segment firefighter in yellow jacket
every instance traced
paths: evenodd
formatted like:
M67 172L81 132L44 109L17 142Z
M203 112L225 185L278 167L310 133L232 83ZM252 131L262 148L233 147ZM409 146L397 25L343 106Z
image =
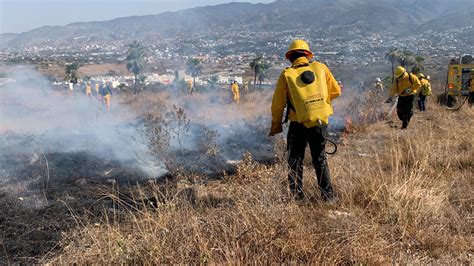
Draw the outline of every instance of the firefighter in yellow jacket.
M110 110L110 106L111 100L112 91L110 87L107 83L108 82L103 82L101 87L99 89L100 94L102 98L103 103L106 110L108 111Z
M330 178L330 174L325 152L326 138L328 134L328 121L333 112L331 101L341 95L341 89L327 66L315 61L311 61L313 54L304 40L296 40L290 44L286 57L293 65L281 72L273 97L272 104L272 123L270 137L282 132L282 119L285 107L287 107L287 117L290 121L289 129L287 137L288 162L289 172L288 176L290 191L295 199L303 199L303 161L306 147L309 143L313 163L322 197L325 201L334 202L338 200L333 191Z
M397 112L398 117L402 122L402 129L406 129L408 126L412 116L413 116L413 107L414 99L418 92L421 86L421 82L419 80L414 74L408 73L404 67L399 66L395 71L395 79L392 84L392 86L389 93L390 97L385 103L390 103L396 95L398 95Z
M88 97L91 97L92 93L92 90L90 82L87 82L85 88L85 92Z
M425 107L426 97L432 95L431 85L428 78L423 74L421 73L420 72L417 76L419 79L421 83L421 89L419 90L418 97L418 107L421 112L426 111L426 105Z
M231 89L233 96L233 101L238 104L240 103L240 97L239 86L237 81L233 81L232 86L231 84Z

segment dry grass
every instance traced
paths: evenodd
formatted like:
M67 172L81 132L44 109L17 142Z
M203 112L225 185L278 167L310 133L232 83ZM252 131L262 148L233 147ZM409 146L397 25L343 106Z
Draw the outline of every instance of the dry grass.
M126 68L126 66L122 64L100 64L102 65L94 64L87 64L80 67L78 71L78 75L82 78L89 76L94 76L107 75L111 70L118 75L122 75L129 76L130 74ZM47 67L39 67L38 70L41 74L48 75L54 77L59 80L63 80L65 75L65 67L58 65L52 65Z
M358 128L338 154L329 159L334 185L342 201L337 205L328 205L321 202L314 186L314 174L308 163L305 172L305 187L309 200L299 203L288 199L285 164L267 166L256 163L249 156L238 166L237 174L220 181L190 183L186 177L164 192L166 198L153 209L141 200L146 193L163 194L163 188L153 184L136 187L133 194L141 208L124 208L119 211L105 211L102 223L81 223L79 228L65 234L62 254L49 259L51 263L71 264L174 263L280 263L375 264L410 263L471 264L474 250L473 224L474 184L473 168L474 150L474 110L466 107L455 114L431 103L427 114L416 113L410 128L405 131L391 128L382 122ZM264 108L254 102L248 114ZM117 204L126 204L117 198ZM109 192L111 197L115 197L115 192Z

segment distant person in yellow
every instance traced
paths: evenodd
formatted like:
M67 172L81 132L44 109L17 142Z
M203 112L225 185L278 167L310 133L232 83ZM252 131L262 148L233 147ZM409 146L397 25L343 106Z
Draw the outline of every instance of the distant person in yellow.
M424 74L420 73L417 75L421 83L421 88L418 95L418 106L419 110L423 112L426 111L426 105L425 107L426 97L432 95L431 85L429 80Z
M92 90L90 82L87 82L85 88L85 92L88 97L91 97L92 95Z
M238 104L240 103L240 97L239 86L237 81L233 81L232 86L231 84L231 89L233 96L233 101Z
M287 115L290 122L287 138L288 162L289 172L288 176L290 192L295 199L300 200L304 198L303 187L303 164L306 147L309 143L313 165L315 169L318 184L323 200L333 203L338 201L331 184L330 174L325 152L326 138L328 134L328 121L333 112L331 101L341 95L341 89L328 67L320 62L312 61L313 55L307 43L302 40L295 40L290 45L285 57L293 64L282 72L277 83L272 102L272 123L270 137L282 132L282 119L285 106L287 110Z
M190 95L193 95L194 85L193 86L193 81L189 80L188 83L188 87Z
M95 93L98 94L99 94L99 83L97 82L95 82Z
M404 67L399 66L395 71L395 79L390 90L389 94L390 96L386 103L392 102L394 97L398 94L397 113L398 117L402 122L402 129L406 129L413 115L413 105L414 99L418 92L421 87L421 83L415 75L408 73Z
M108 82L103 82L101 87L99 88L100 94L102 98L102 101L107 111L111 110L110 109L111 98L112 92L110 86L106 83Z

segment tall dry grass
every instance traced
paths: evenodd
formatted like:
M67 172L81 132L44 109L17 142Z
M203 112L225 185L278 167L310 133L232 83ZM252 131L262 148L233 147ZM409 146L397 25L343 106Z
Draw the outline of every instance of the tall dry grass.
M314 180L314 173L308 159L305 170L305 189L309 199L300 203L290 200L287 194L286 166L283 162L272 166L259 165L248 156L238 165L236 174L219 181L201 182L190 182L186 177L169 187L150 184L134 188L132 194L136 204L131 207L113 191L107 191L121 208L104 211L102 222L93 224L86 221L74 230L65 234L61 254L47 261L53 263L69 264L162 263L276 263L378 264L401 263L472 264L474 248L473 225L474 183L473 165L474 153L474 109L465 107L456 113L430 103L427 113L416 113L408 130L395 129L382 122L358 128L357 132L349 136L346 146L341 147L338 154L329 158L334 186L341 199L337 205L329 205L320 201ZM161 198L153 206L144 198ZM276 152L282 157L283 149Z

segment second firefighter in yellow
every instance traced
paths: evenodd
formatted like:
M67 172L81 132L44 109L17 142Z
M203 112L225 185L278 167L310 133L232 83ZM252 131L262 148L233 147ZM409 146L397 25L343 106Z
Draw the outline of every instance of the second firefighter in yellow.
M421 73L420 72L417 76L419 79L421 83L421 87L418 94L418 107L421 112L426 111L426 106L425 101L426 103L426 97L432 95L431 85L428 78L423 74Z
M231 86L231 90L233 95L233 101L238 104L240 103L240 97L239 86L237 82L238 81L234 81Z
M313 163L316 173L318 183L323 199L332 202L338 201L331 184L330 174L325 152L326 138L328 134L328 121L333 112L331 101L341 95L341 89L327 66L315 61L311 61L313 54L304 40L295 40L289 47L286 57L292 65L281 73L272 99L272 124L269 136L282 132L282 117L286 106L288 118L291 121L287 137L288 162L289 172L288 176L290 192L295 199L303 199L303 163L306 147L309 143Z
M402 129L406 129L413 115L413 105L415 97L421 87L421 83L415 75L408 73L404 67L399 66L395 71L395 79L393 83L389 93L390 97L386 102L391 102L393 97L397 95L399 96L397 106L397 114L399 118L402 122Z

